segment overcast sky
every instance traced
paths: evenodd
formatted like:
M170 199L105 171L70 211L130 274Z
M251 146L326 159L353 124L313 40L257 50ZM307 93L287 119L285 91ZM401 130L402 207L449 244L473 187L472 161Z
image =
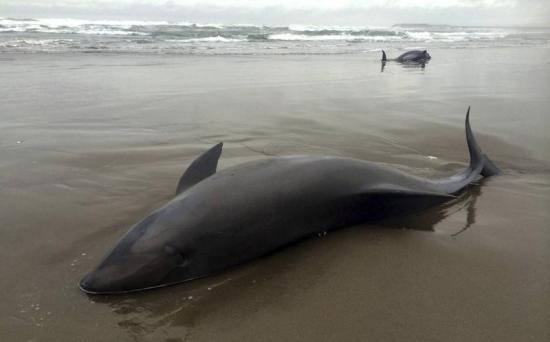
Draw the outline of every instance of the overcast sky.
M389 25L399 23L424 23L435 24L521 26L550 26L550 0L278 0L230 0L70 0L0 0L0 17L37 18L52 18L125 19L183 21L203 23L286 25L290 24L335 25Z

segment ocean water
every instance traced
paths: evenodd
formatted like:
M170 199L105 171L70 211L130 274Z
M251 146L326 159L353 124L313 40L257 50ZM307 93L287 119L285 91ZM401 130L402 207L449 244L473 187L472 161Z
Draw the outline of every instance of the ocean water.
M364 53L378 48L382 43L387 47L403 48L420 47L445 47L460 48L532 46L550 46L550 28L469 27L442 25L400 24L389 27L353 26L317 26L293 25L281 27L242 25L203 24L184 22L54 19L28 19L0 18L0 52L107 52L179 54L249 54L253 55L300 54L325 54Z

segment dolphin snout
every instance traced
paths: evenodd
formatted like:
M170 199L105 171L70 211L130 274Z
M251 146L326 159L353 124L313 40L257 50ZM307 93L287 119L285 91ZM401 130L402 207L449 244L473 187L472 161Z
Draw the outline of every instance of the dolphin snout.
M99 268L84 276L81 280L79 284L80 289L85 292L89 294L100 294L119 293L124 291L124 288L120 285L123 285L121 281L116 279L113 275L100 268Z
M130 259L132 264L126 261L119 263L114 263L113 260L106 260L94 270L83 277L79 284L80 289L89 294L113 294L124 293L134 291L139 289L155 287L160 285L170 270L169 266L173 268L173 261L161 263L162 260L153 259L141 256L141 257Z
M106 292L104 286L101 286L101 284L94 275L94 272L90 272L92 273L89 273L80 280L79 286L81 290L87 293L93 294L102 293Z
M90 274L88 274L82 278L79 283L79 285L80 289L87 293L91 293L95 292L94 290L93 281L92 283Z

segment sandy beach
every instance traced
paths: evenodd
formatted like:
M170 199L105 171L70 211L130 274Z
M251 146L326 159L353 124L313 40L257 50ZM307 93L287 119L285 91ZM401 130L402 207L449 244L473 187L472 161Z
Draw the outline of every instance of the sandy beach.
M99 53L6 53L0 57L0 183L0 289L0 339L4 341L398 341L550 341L550 115L550 51L547 47L472 49L432 48L432 60L424 68L388 63L382 71L379 52L343 55L211 56ZM120 296L87 296L76 287L81 277L94 267L130 226L172 197L180 175L196 156L221 140L225 144L219 168L269 156L296 154L331 154L380 162L418 175L435 177L449 174L468 163L464 133L464 118L468 105L472 105L472 125L482 148L504 173L474 185L450 203L411 216L351 227L310 239L218 275L159 290Z

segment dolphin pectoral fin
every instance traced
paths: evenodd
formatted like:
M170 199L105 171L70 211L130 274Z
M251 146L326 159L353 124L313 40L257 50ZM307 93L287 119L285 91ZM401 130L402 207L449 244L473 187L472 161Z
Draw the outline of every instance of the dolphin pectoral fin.
M177 186L176 195L190 188L204 179L216 173L218 161L222 151L223 143L220 142L194 160L183 174L180 179Z

